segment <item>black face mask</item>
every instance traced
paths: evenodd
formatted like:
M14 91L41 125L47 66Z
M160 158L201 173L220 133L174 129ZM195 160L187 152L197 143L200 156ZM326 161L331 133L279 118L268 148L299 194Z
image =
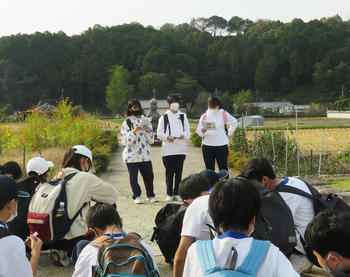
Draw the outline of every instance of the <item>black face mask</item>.
M141 110L136 110L134 111L130 111L131 114L135 116L140 116L141 114Z

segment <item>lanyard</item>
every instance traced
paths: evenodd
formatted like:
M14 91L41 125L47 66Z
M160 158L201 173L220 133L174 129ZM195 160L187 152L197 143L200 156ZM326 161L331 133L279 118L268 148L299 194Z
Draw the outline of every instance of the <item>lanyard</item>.
M123 233L116 233L118 234L113 234L113 237L114 239L123 237ZM109 233L104 234L103 236L111 238L111 234Z
M276 187L280 186L285 185L289 182L289 178L287 177L285 177L283 181L276 185Z
M3 222L1 220L0 222L0 226L1 226L6 229L8 229L7 225Z
M242 233L237 232L231 230L217 237L220 239L224 239L223 238L229 237L233 238L238 239L248 238L248 236Z

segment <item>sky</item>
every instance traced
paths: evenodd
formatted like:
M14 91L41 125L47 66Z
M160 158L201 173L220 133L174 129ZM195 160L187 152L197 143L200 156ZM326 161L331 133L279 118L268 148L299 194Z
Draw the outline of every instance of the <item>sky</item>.
M104 26L111 26L134 22L138 22L145 26L151 25L158 28L165 23L181 24L190 22L192 18L205 17L217 15L229 20L233 15L252 20L262 19L279 20L283 22L289 22L295 18L300 18L306 22L315 19L333 16L337 14L344 20L350 20L350 0L229 0L108 0L0 0L0 36L22 33L27 34L46 31L53 32L62 31L69 35L78 34L97 24Z

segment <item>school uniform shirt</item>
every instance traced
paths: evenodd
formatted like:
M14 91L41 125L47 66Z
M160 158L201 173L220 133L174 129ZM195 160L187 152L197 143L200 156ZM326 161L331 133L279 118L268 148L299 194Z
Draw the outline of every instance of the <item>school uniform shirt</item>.
M187 144L186 140L190 139L190 128L188 120L186 114L179 111L175 114L169 110L164 114L168 115L169 122L167 127L164 132L164 115L159 118L157 130L157 136L162 142L162 156L177 155L187 155ZM184 134L184 139L176 139L172 142L168 142L167 138L170 134L173 137L178 137ZM183 125L179 115L183 114L184 118L184 125ZM169 125L170 127L170 133L169 130Z
M31 266L26 256L25 247L23 240L16 236L12 235L0 239L0 277L15 277L19 276L24 277L32 277L33 275ZM1 229L5 227L0 226Z
M190 204L186 211L184 216L182 229L181 236L189 236L194 238L197 240L207 240L211 239L211 232L209 228L206 224L214 227L214 224L210 216L208 211L208 207L209 195L205 195L197 198Z
M291 263L275 245L271 244L270 245L265 258L257 274L258 277L298 277L299 275L293 268ZM221 238L213 238L213 246L216 262L219 267L223 268L230 251L232 247L235 247L238 255L236 265L236 269L240 266L250 249L253 239L251 237L239 239L229 237ZM193 243L188 250L184 268L183 276L190 277L196 277L203 276L203 272L197 252L197 243Z
M204 133L202 133L201 129L204 128L203 123L202 124L204 113L201 117L196 131L199 136L203 138L203 144L209 146L222 146L228 144L228 138L227 136L231 136L237 128L237 119L222 109L216 110L208 109L206 112L206 122L215 122L216 126L216 130L208 130ZM225 125L224 121L223 112L226 113L227 119L226 125L230 126L229 127L227 135L225 131Z
M88 244L89 245L85 246L78 258L78 259L75 265L75 269L73 274L72 277L91 277L92 275L92 268L93 266L98 264L98 251L99 247ZM154 256L150 247L141 239L139 241L142 246L144 246L147 251L151 257L152 259L153 264L156 270L159 272L155 257Z
M297 246L295 247L300 253L306 254L306 253L303 247L300 238L300 234L303 238L307 226L309 222L315 217L314 211L313 204L312 200L302 196L296 194L285 192L279 192L282 197L291 210L294 221L295 226L297 230L296 234L297 238ZM311 194L311 192L305 183L301 180L296 178L290 177L286 178L281 183L277 185L288 185L297 188L306 192L307 193Z
M134 127L131 130L129 127L126 120L123 123L121 129L121 141L123 146L125 146L122 155L124 163L130 163L150 161L151 159L151 149L150 144L153 144L154 140L154 133L150 124L151 131L147 132L143 129L138 131L134 134L133 129L141 124L141 117L130 116L129 118Z
M117 199L117 190L110 184L91 173L80 171L74 168L65 168L58 174L57 178L61 177L63 172L65 177L74 172L78 173L67 182L66 187L68 206L68 215L71 219L85 203L88 203L82 210L80 214L75 220L71 226L69 231L63 238L69 240L84 235L89 231L86 222L86 215L90 205L89 206L90 201L99 202L112 205L116 203Z

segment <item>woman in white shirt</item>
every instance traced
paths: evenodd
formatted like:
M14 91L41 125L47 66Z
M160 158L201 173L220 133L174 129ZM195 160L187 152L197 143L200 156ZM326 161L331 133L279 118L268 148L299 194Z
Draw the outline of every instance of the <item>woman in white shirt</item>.
M150 144L153 144L154 140L154 134L151 123L146 126L141 125L142 117L142 109L139 101L133 99L129 100L126 113L128 117L123 123L121 129L121 137L122 145L125 146L122 154L124 162L127 166L129 173L130 184L132 189L133 195L132 197L136 205L141 203L141 189L138 183L137 177L138 175L138 171L140 171L145 185L147 198L151 202L157 201L155 197L153 181L154 177L151 159L151 149Z
M196 131L198 135L202 137L202 150L204 162L207 169L215 170L215 160L217 161L219 170L228 170L227 162L228 154L228 136L232 135L237 127L237 119L228 113L228 112L221 108L220 100L216 97L208 97L208 109L201 117ZM226 134L226 126L230 126L229 127Z

